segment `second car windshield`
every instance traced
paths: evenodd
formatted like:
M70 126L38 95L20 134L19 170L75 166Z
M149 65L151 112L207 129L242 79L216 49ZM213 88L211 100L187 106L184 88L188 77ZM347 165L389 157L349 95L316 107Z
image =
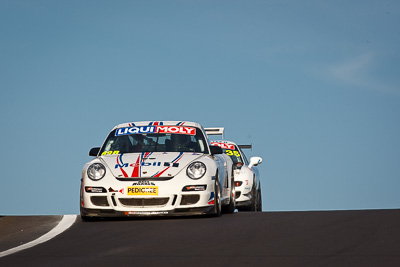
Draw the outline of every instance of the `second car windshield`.
M223 152L229 156L232 160L234 164L239 166L243 165L243 163L240 152L238 150L234 149L227 149L223 148Z
M118 135L116 133L117 129L110 133L101 150L99 155L104 155L128 153L153 152L189 152L208 153L206 143L203 135L201 131L197 130L195 135L167 133L139 133Z

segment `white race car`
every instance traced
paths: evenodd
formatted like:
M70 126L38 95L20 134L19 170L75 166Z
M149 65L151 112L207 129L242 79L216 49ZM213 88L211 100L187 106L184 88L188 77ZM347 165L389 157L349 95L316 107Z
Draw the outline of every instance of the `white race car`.
M221 147L225 154L231 157L234 164L235 189L236 199L236 206L239 211L262 211L262 202L261 183L258 170L256 166L262 162L262 157L252 157L249 162L242 150L242 148L252 148L252 145L238 145L234 142L230 141L223 140L219 141L211 141L211 144L215 146ZM223 137L224 128L220 127L215 128L205 128L207 135L222 135Z
M234 178L235 182L236 204L236 208L240 211L262 211L262 203L261 182L259 176L259 172L256 166L262 162L262 157L251 157L249 162L240 148L251 148L251 145L238 145L234 142L222 140L224 141L211 141L212 145L221 147L226 155L230 156L234 164Z
M221 210L230 213L235 211L235 191L232 160L219 147L211 146L210 142L201 125L193 122L165 121L155 122L149 121L120 124L114 127L101 147L92 148L89 153L94 159L84 165L82 173L80 200L80 212L83 220L96 217L174 215L196 215L211 214L221 216Z

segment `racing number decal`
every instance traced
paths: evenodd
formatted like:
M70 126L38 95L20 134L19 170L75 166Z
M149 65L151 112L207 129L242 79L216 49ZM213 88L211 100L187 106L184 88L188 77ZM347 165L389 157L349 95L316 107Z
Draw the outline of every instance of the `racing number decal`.
M229 156L235 155L236 157L240 157L240 155L239 151L226 150L226 154Z
M107 155L120 154L120 151L105 151L100 155L102 156Z

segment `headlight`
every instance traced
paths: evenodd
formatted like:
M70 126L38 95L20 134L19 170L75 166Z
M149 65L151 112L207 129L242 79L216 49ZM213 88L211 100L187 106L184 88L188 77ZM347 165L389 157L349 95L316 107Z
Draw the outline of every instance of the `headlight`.
M206 171L206 167L204 163L200 162L194 162L190 164L187 169L187 175L192 179L199 179L204 176L204 175Z
M87 174L89 178L96 181L97 180L99 180L103 178L106 172L106 170L103 164L99 163L95 163L91 165L90 165L87 170Z

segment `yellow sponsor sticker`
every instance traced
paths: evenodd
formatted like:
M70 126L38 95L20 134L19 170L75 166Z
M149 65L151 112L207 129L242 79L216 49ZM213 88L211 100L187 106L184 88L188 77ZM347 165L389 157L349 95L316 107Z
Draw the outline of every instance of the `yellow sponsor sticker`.
M129 186L131 187L127 187L127 195L158 195L158 186Z

